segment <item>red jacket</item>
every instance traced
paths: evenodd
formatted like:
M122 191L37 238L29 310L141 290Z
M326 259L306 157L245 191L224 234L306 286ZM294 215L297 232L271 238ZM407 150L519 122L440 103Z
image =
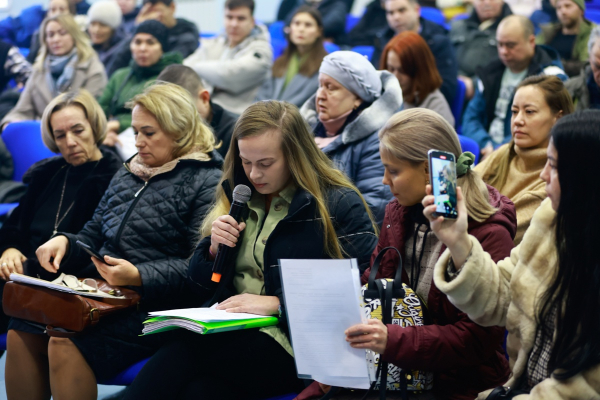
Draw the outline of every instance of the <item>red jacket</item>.
M451 304L433 282L428 297L427 305L433 324L428 326L402 328L396 325L388 325L388 340L386 349L382 356L383 360L407 369L418 369L434 372L434 392L439 399L474 399L479 392L503 384L508 378L510 371L502 346L505 329L501 327L482 327L473 322L463 313ZM488 186L491 204L498 209L497 213L481 224L469 219L468 232L476 237L495 262L508 257L514 245L513 241L516 231L516 213L512 202L492 187ZM405 259L405 240L414 232L414 221L408 216L409 208L401 206L396 199L387 205L379 241L371 259L371 265L380 250L389 246L396 247ZM387 252L380 265L377 278L393 278L398 264L397 253ZM363 275L362 280L365 284L370 272L370 267ZM408 284L408 275L403 273L403 281Z

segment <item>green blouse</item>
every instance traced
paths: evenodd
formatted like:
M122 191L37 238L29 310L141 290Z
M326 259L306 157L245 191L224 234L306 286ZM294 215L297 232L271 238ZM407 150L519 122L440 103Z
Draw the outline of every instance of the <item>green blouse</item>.
M237 293L241 294L245 293L261 295L265 295L264 278L264 249L269 237L277 225L287 215L297 187L293 183L280 192L279 196L273 198L268 214L265 211L265 196L255 191L248 203L250 212L246 221L246 226L235 264L235 275L233 279L233 283ZM289 354L293 356L293 351L288 338L278 326L263 327L259 330L274 338ZM269 268L274 266L266 266Z

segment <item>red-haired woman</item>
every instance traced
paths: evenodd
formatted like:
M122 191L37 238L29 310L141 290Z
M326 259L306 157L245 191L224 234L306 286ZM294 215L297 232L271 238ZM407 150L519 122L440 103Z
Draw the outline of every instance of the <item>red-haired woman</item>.
M383 51L380 62L381 68L389 71L397 77L403 92L404 109L419 107L429 109L438 113L454 127L455 121L448 103L440 90L442 79L436 66L434 57L425 40L417 33L411 31L407 31L397 35L388 42Z

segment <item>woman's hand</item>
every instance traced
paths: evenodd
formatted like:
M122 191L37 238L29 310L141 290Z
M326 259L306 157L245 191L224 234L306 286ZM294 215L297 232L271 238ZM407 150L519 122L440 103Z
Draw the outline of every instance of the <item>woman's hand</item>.
M278 309L280 304L278 296L266 296L250 294L246 294L236 295L231 297L219 304L216 308L220 310L226 310L227 312L246 313L268 316L278 314Z
M132 264L126 260L114 258L109 256L104 256L104 263L94 257L91 257L92 261L100 274L110 285L123 286L142 286L141 276L138 269Z
M0 258L0 277L5 281L9 279L10 273L16 273L23 274L23 264L27 259L18 249L14 248L7 248L2 254Z
M235 247L241 233L247 225L243 222L238 224L232 216L228 215L223 215L218 218L212 223L211 236L211 243L210 250L212 254L216 255L217 254L219 243L230 247Z
M67 237L62 234L51 239L36 250L36 255L41 266L48 271L54 273L58 272L62 260L69 249L69 241Z
M383 354L387 346L388 334L387 326L383 324L380 320L374 319L370 319L364 324L358 324L351 327L345 331L346 337L346 341L349 342L351 347L361 349L368 349L380 354Z
M426 190L427 196L421 201L424 208L423 214L430 222L431 229L440 241L442 241L450 251L455 265L457 269L461 268L471 250L472 244L468 236L468 215L461 188L457 186L457 208L458 216L456 220L447 220L443 217L434 217L433 214L436 210L434 202L434 197L431 193L431 185L427 185Z

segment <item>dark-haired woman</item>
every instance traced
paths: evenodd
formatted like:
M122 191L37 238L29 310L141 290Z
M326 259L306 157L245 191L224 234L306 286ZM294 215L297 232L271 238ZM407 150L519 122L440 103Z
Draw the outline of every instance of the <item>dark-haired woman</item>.
M275 60L272 68L271 75L265 82L257 94L257 100L280 100L289 102L299 107L315 93L319 86L318 79L319 68L323 59L328 54L323 45L323 22L320 14L314 7L304 6L297 10L292 19L289 28L288 41L287 47L283 54Z
M454 127L455 120L449 105L446 99L440 90L442 79L436 66L434 57L426 41L417 32L407 31L395 36L384 48L380 62L381 68L389 71L396 76L402 89L404 103L403 108L408 109L417 107L429 109L438 113Z
M539 176L547 161L546 149L550 139L550 130L559 118L573 112L574 107L570 96L560 79L554 76L534 76L523 80L516 90L511 109L512 115L511 122L512 140L498 149L475 168L480 174L485 182L496 188L504 195L510 198L516 206L518 227L515 242L516 246L520 243L534 213L546 196L545 183Z
M541 176L545 183L548 197L536 211L521 244L512 251L510 258L495 263L482 248L478 240L467 234L467 214L461 191L458 191L458 218L455 222L432 217L435 208L432 195L424 198L425 214L434 233L448 248L435 266L434 279L436 286L449 297L450 301L482 326L504 326L508 329L507 350L513 374L505 385L528 394L517 399L600 399L600 299L598 295L600 280L597 245L600 240L600 210L596 204L600 194L599 182L581 171L594 171L597 167L595 156L600 150L600 137L596 129L600 123L600 111L586 111L562 117L552 129L550 142L547 149L548 159ZM486 399L488 392L483 392L477 398Z

